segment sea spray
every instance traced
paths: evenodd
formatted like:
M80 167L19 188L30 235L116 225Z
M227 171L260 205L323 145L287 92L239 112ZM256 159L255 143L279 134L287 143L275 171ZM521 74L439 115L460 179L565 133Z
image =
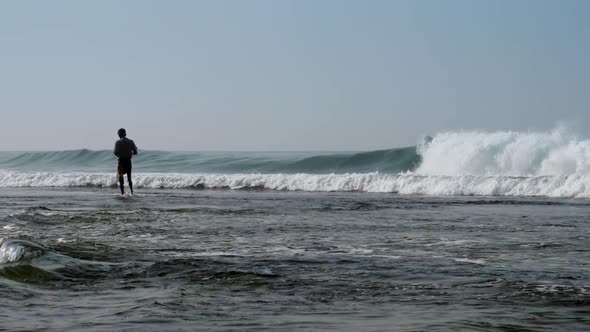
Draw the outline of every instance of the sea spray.
M430 143L423 146L419 150L423 160L415 173L427 175L442 175L455 176L459 175L512 176L570 175L590 172L590 140L579 140L566 133L564 129L558 129L548 132L465 132L449 132L436 135Z

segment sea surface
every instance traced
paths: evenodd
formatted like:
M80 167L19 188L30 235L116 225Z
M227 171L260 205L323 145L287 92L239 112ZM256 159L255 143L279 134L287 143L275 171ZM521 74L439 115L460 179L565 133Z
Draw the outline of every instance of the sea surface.
M454 132L438 134L415 147L363 152L276 152L260 153L140 151L134 160L135 196L119 196L114 173L115 161L111 151L0 152L0 331L589 331L590 321L590 142L569 137L562 133Z

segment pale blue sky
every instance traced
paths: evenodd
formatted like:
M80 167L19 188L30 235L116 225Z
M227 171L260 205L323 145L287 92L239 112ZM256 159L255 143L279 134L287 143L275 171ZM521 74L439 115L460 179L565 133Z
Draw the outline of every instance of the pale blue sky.
M111 149L119 127L125 127L140 148L174 150L366 150L412 145L424 134L463 129L507 130L547 130L562 120L576 124L582 136L590 132L590 1L557 0L365 1L324 0L208 1L24 1L0 1L0 150Z

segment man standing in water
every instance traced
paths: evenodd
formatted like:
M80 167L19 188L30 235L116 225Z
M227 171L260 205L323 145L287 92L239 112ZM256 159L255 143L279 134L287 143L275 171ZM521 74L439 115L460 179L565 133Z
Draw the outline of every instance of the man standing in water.
M122 128L118 130L118 135L120 139L115 143L114 153L118 158L117 175L120 187L121 193L124 196L124 179L123 175L127 173L127 177L131 195L133 194L133 190L131 174L132 166L131 160L132 156L138 154L137 148L134 142L126 137L126 130Z

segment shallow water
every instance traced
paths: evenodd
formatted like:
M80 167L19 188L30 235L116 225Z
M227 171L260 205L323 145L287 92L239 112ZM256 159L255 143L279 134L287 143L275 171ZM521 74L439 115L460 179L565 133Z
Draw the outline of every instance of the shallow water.
M590 328L590 201L577 199L401 196L395 194L204 190L143 190L135 197L121 198L114 194L115 189L81 188L58 189L2 188L0 192L0 291L2 298L0 330L85 331L271 330L458 331L584 331Z

